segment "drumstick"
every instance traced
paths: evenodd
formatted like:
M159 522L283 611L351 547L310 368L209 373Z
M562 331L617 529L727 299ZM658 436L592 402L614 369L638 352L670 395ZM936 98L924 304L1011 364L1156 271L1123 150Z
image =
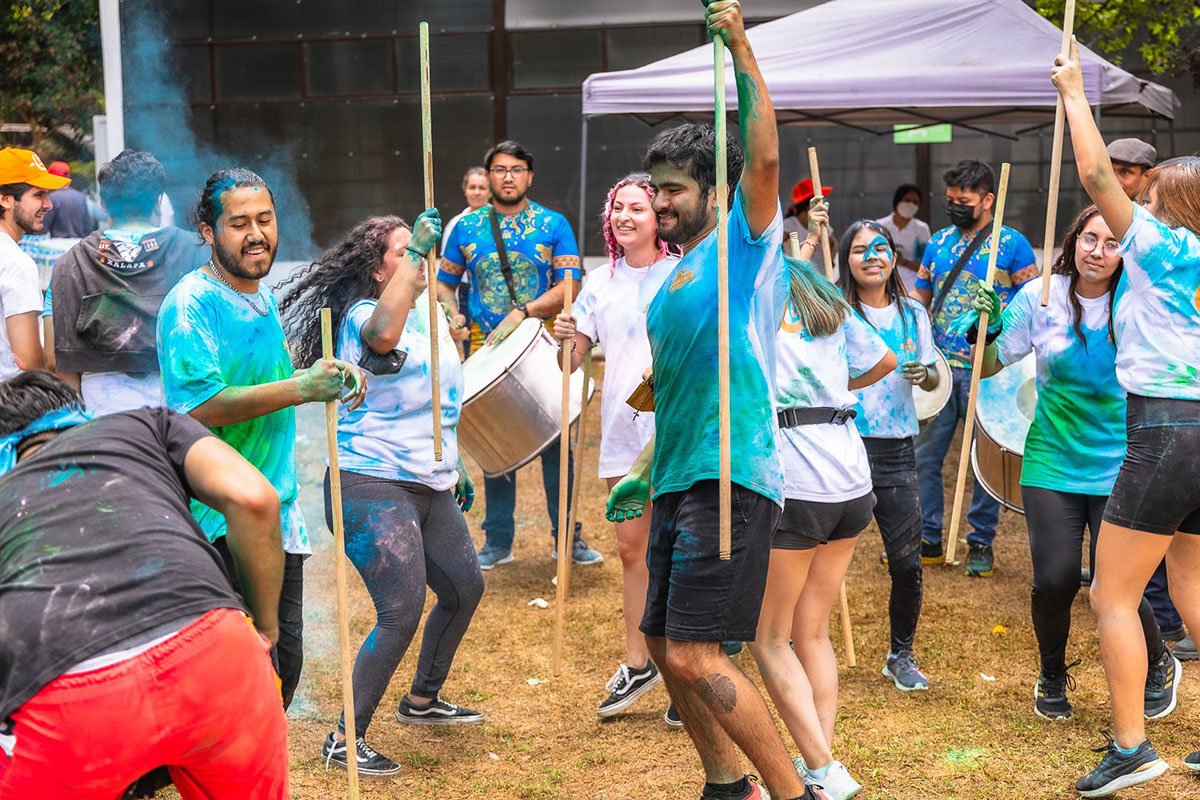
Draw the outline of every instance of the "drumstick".
M839 591L841 626L843 634L847 666L851 668L856 668L856 657L852 633L849 608L845 580L843 579Z
M429 311L430 364L434 451L434 461L442 462L442 419L441 410L439 344L440 328L436 290L436 269L437 247L436 241L426 256L427 288ZM430 68L428 22L421 22L419 28L420 35L421 115L423 148L424 200L426 209L434 207L434 195L430 87Z
M1056 221L1062 157L1065 114L1063 98L1058 94L1056 105L1047 205L1043 254L1041 306L1046 307L1049 301L1050 289L1050 278L1056 229ZM1075 0L1066 0L1064 15L1061 53L1066 54L1070 52L1075 6Z
M957 564L954 560L958 531L961 518L962 504L974 425L979 383L982 370L989 316L987 312L982 312L979 317L973 364L955 492L953 502L949 539L946 550L945 564ZM990 289L994 280L1002 226L1010 164L1005 161L1001 169L994 221L989 244L990 249L984 286Z
M831 247L829 239L829 225L822 225L821 236L821 244L825 267L825 273L828 280L834 282L834 274ZM810 170L813 186L814 198L823 198L823 189L820 178L816 147L808 147Z
M573 535L580 494L581 476L583 459L582 454L582 449L589 405L589 385L592 367L592 359L593 351L590 346L584 356L583 367L583 386L581 394L581 407L576 438L574 475L573 480L572 500L569 511L568 526ZM564 594L569 594L570 570L568 570Z
M731 445L728 266L728 198L725 59L723 40L719 34L714 36L715 156L717 211L718 395L719 429L719 559L731 560Z
M562 382L560 435L559 439L560 459L557 552L556 609L552 664L554 677L560 675L564 616L569 564L569 549L572 542L573 531L568 531L569 520L568 503L570 495L568 488L570 449L569 427L570 423L570 368L573 345L573 339L570 351L566 340L561 343ZM572 279L569 274L563 279L564 293L563 314L570 317L572 304Z
M353 656L350 647L348 616L348 596L344 549L344 528L337 440L337 400L326 402L326 423L329 457L329 476L335 546L334 554L336 583L339 648L341 666L344 724L346 740L350 799L355 800L359 797L357 758L349 755L356 752L356 737L352 680ZM323 359L334 359L330 307L320 309Z

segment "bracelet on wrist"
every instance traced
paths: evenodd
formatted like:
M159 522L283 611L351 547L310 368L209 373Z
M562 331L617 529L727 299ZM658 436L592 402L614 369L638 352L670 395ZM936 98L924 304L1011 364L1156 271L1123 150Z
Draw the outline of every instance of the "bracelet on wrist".
M405 246L405 251L412 254L416 256L418 260L423 260L427 255L414 248L410 246Z

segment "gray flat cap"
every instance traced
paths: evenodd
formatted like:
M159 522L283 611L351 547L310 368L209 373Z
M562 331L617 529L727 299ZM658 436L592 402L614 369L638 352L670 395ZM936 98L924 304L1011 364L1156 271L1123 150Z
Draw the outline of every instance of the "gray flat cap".
M1107 145L1107 151L1111 160L1137 166L1154 167L1157 157L1156 149L1148 143L1136 138L1122 138L1113 141Z

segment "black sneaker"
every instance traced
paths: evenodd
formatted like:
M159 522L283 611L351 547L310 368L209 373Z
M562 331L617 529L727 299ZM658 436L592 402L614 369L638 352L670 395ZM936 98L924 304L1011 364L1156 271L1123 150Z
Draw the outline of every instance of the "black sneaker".
M1072 708L1065 691L1074 691L1076 687L1075 679L1068 671L1079 665L1081 661L1077 660L1065 667L1061 673L1048 673L1045 669L1040 670L1034 693L1035 702L1034 709L1037 716L1051 721L1072 719Z
M608 718L623 712L633 705L638 699L662 682L662 677L652 661L648 660L645 666L639 670L632 669L623 663L605 686L609 694L596 711L601 718Z
M410 702L406 694L401 702L397 711L397 720L405 724L423 726L439 726L470 725L482 723L485 718L479 712L449 703L437 696L425 706L416 706Z
M664 720L667 726L672 729L678 730L684 728L683 723L681 718L674 703L672 703L668 708L664 715Z
M1188 661L1197 660L1200 656L1193 638L1190 634L1177 643L1172 650L1174 656L1181 661Z
M966 564L966 574L970 576L984 578L993 576L994 570L994 554L991 546L985 545L970 545L968 552Z
M1159 758L1148 740L1143 741L1133 753L1127 755L1120 752L1116 743L1107 732L1103 732L1107 740L1105 747L1093 748L1093 752L1103 752L1104 756L1098 766L1076 782L1075 787L1084 798L1104 797L1123 789L1147 782L1163 774L1168 768L1168 764Z
M921 550L922 563L925 565L940 565L945 563L945 557L942 542L929 542L922 539Z
M1191 771L1200 771L1200 751L1189 754L1184 760L1184 766Z
M360 775L375 776L384 776L398 774L401 770L401 765L376 752L360 737L356 740L357 760L357 771ZM348 770L346 739L338 741L332 732L326 737L321 753L327 767L332 764Z
M734 790L714 789L711 784L705 783L700 800L769 800L770 796L761 785L756 775L744 775L742 779L736 783ZM802 794L802 800L809 796Z
M1144 714L1146 719L1163 719L1176 708L1178 683L1181 676L1181 665L1169 649L1164 646L1162 654L1158 661L1149 664L1145 686L1145 703Z

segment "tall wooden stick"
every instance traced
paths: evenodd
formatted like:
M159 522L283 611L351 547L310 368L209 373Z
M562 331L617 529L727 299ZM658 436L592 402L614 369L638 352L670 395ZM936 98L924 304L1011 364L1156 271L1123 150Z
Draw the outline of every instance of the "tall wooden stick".
M791 258L800 259L800 243L798 234L793 231L788 234L787 247L787 253Z
M329 458L330 488L335 545L335 566L339 646L342 680L343 708L347 753L347 764L350 799L356 800L359 796L354 705L352 682L353 654L350 645L348 618L348 595L344 548L344 528L337 439L337 400L326 402L326 423ZM322 343L323 359L334 359L330 308L321 308Z
M829 225L823 225L821 232L821 244L825 267L826 278L832 282L835 280L831 246L829 239ZM811 177L813 185L814 199L824 197L823 188L820 177L816 147L808 147L808 153Z
M945 558L947 564L958 563L954 560L957 544L957 538L961 517L966 477L970 461L970 451L975 421L975 414L980 377L982 372L989 315L984 311L979 318L971 378L955 492L953 500L951 522ZM1004 162L1001 169L992 231L990 235L988 264L984 284L988 288L992 287L996 268L1008 182L1010 163Z
M729 330L728 249L728 200L725 57L724 42L719 34L713 38L714 62L716 196L718 205L717 222L718 383L719 441L719 557L723 560L731 559L731 452Z
M434 457L435 461L442 461L442 427L439 348L440 329L436 288L437 243L433 244L426 257L427 290L429 310L430 372L432 386ZM431 119L429 38L428 23L422 21L419 27L420 37L421 113L423 150L424 196L426 210L434 207L434 187Z
M573 476L572 500L570 506L568 521L568 527L573 536L580 494L582 468L583 462L583 444L589 406L589 395L588 391L593 363L593 349L589 348L584 357L583 364L583 387L581 393L581 410L577 427L575 451L574 456L575 466ZM564 595L569 594L571 570L568 568L566 586L564 590Z
M1056 222L1063 146L1065 113L1063 98L1059 95L1056 102L1055 118L1048 192L1043 255L1041 306L1046 307L1049 301L1050 289L1050 278L1056 234ZM1066 0L1064 15L1062 43L1061 53L1068 54L1070 50L1075 8L1075 0Z
M839 589L840 616L844 642L847 666L851 668L856 668L856 656L852 631L846 586L844 578Z
M552 664L554 677L560 675L565 605L571 546L573 542L573 530L567 530L570 523L569 511L570 409L570 368L573 345L563 340L561 348L562 380L560 438L559 442L560 452L559 497L558 517L555 627ZM563 314L569 316L572 308L572 279L568 276L563 280L564 292Z

